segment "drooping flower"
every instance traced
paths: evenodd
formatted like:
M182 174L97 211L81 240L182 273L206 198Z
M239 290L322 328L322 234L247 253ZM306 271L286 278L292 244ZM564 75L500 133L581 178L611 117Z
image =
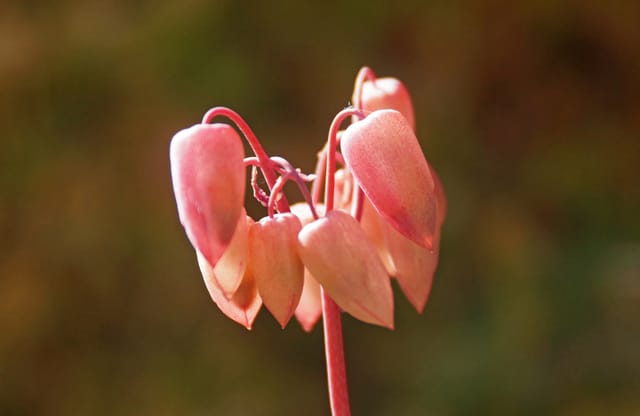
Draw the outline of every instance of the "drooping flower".
M435 230L436 208L433 179L428 165L411 127L400 113L394 110L379 110L372 113L365 118L350 125L342 135L341 148L347 165L367 197L378 213L400 233L425 248L432 249Z
M280 324L284 328L296 309L302 293L304 278L304 267L297 253L297 236L302 226L300 220L294 215L290 213L285 213L262 219L251 227L249 231L249 243L253 272L260 295L265 305Z
M233 236L243 206L245 185L244 150L239 136L230 125L219 124L198 124L179 132L173 137L170 147L170 158L173 186L180 220L192 245L204 256L209 264L214 266L227 248Z
M393 297L389 278L384 267L379 258L375 249L356 220L345 212L334 210L317 220L304 226L298 237L298 249L305 266L333 299L343 310L360 320L393 329Z

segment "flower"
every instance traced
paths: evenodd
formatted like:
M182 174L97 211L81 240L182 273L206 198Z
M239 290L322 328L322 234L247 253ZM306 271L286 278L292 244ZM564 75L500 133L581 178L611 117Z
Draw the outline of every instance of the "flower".
M414 132L414 111L407 88L395 78L377 78L366 67L358 75L353 94L354 108L340 111L331 126L328 141L320 153L315 175L304 175L283 158L268 156L249 127L236 113L222 107L213 108L204 117L203 123L178 132L172 140L170 148L171 171L179 218L194 249L205 284L214 302L231 319L250 329L263 303L283 329L294 314L306 331L310 331L322 314L321 291L325 292L343 311L364 322L392 329L394 325L394 301L390 277L395 277L401 289L418 312L424 310L438 261L440 237L446 209L446 200L440 180L424 156ZM255 198L267 208L267 216L255 222L243 208L247 167L252 167L251 184ZM248 141L256 156L245 158L240 134L229 124L209 123L218 114L230 118ZM306 202L289 205L282 191L288 181L296 182ZM269 189L261 189L256 179L261 170ZM338 131L340 123L352 116L352 122L344 131ZM326 183L325 206L319 197L323 179ZM314 182L310 193L304 182ZM344 166L336 170L336 161Z

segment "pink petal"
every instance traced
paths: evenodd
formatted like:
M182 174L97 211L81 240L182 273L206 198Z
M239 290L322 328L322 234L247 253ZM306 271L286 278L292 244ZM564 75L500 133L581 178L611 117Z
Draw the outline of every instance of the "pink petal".
M392 109L400 112L407 120L412 129L415 130L415 121L413 105L408 91L401 81L395 78L379 78L374 81L366 81L362 87L362 106L364 110L372 111L386 109Z
M433 169L432 172L435 183L435 191L437 202L437 220L436 233L434 239L433 250L426 249L405 238L388 224L382 223L382 229L391 258L396 269L394 274L404 294L419 313L423 311L427 301L432 285L433 278L438 264L441 228L443 223L446 210L446 200L441 182Z
M246 216L246 211L242 207L242 213L238 221L234 235L227 249L216 264L213 270L214 275L219 288L220 288L227 298L231 298L241 283L246 267L248 259L248 234L249 224L254 222L251 217Z
M304 226L298 237L298 249L305 265L326 291L343 310L362 321L386 327L393 328L393 297L389 278L373 246L356 220L342 211L334 210L322 218Z
M262 302L257 290L254 277L250 272L249 268L245 274L240 285L235 292L230 300L227 298L217 283L213 273L213 269L201 253L196 251L199 266L207 288L211 297L222 312L234 321L244 326L250 330L255 319L260 309Z
M298 305L295 311L295 315L302 327L306 332L310 332L317 322L322 314L321 287L309 271L305 267L304 276L304 284L301 297Z
M304 267L297 253L296 245L297 235L302 226L299 219L291 213L277 214L272 218L267 217L262 219L250 228L249 241L251 260L258 290L265 305L284 329L293 314L299 301L302 292Z
M363 120L350 125L343 135L341 145L343 155L348 166L360 186L380 215L403 235L426 248L432 248L436 222L436 200L434 192L434 182L428 165L411 127L400 113L394 110L379 110L372 113Z
M416 244L399 233L389 225L385 224L383 228L386 239L389 252L396 270L395 275L400 287L407 298L417 311L421 313L425 307L432 285L433 277L438 263L440 231L439 226L434 239L433 251L427 249Z
M231 126L224 124L199 124L179 132L173 137L170 147L170 158L173 186L180 220L192 245L204 256L211 265L215 265L232 239L244 201L245 177L245 170L243 162L244 150L240 137Z

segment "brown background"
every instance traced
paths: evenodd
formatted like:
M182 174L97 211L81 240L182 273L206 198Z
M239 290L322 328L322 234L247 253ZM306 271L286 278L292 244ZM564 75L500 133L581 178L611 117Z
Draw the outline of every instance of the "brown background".
M640 3L587 1L476 2L459 7L446 2L297 2L68 0L4 2L0 4L0 409L1 415L328 415L321 334L318 328L308 336L293 321L284 332L264 310L251 333L225 318L211 302L202 283L192 251L177 220L168 167L168 144L173 132L197 122L208 107L225 104L244 115L271 154L282 155L309 172L334 114L348 104L355 73L362 64L403 80L413 94L421 143L430 162L439 170L449 198L449 214L443 234L441 263L427 310L419 317L401 295L396 297L396 330L391 332L345 318L349 379L355 415L628 415L640 413L640 141Z

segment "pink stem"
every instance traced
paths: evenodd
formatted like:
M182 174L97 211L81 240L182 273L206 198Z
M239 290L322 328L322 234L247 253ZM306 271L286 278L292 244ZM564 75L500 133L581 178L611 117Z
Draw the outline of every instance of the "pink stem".
M206 124L210 123L214 118L218 116L226 117L234 123L244 135L258 160L260 168L270 190L275 185L277 178L275 170L266 152L249 126L238 113L226 107L214 107L206 112L201 123ZM278 210L282 212L289 212L289 207L287 199L283 196L277 203Z
M330 127L329 132L327 151L327 158L325 188L325 204L327 213L333 209L334 201L335 169L336 155L337 133L343 121L348 117L353 116L364 117L364 113L360 110L351 108L347 108L339 112L334 118Z
M365 66L360 69L358 73L355 81L353 98L354 100L353 106L357 109L362 109L361 98L362 100L362 91L363 85L367 80L371 81L375 81L376 79L375 73L370 68Z
M327 293L322 289L323 326L325 339L325 348L329 393L332 416L351 416L347 384L340 309ZM329 129L328 144L326 150L325 208L327 213L333 209L334 202L335 168L337 140L337 133L343 121L349 116L363 116L362 111L351 109L344 109L336 115Z
M351 416L350 408L344 354L341 318L341 312L337 305L325 291L321 288L322 294L323 325L325 341L325 351L327 366L328 383L331 411L333 416Z

